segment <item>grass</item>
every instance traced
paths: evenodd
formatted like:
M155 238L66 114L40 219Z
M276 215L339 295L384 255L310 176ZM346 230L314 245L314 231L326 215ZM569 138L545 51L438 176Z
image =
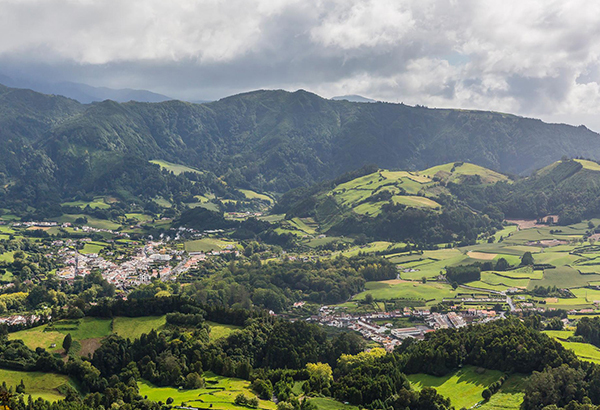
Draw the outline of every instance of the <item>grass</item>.
M442 206L434 200L425 197L417 196L397 196L392 197L394 204L402 204L410 207L435 208L441 208Z
M586 160L579 159L575 159L576 162L578 162L583 165L583 168L595 171L600 171L600 165L595 162L590 161Z
M82 208L89 206L94 209L106 209L110 208L110 204L106 203L104 197L96 197L91 201L74 201L62 203L61 205L66 206L70 206Z
M240 189L240 193L241 192L249 199L258 199L269 202L271 204L275 203L274 202L272 198L266 195L258 193L252 190Z
M158 316L136 317L132 318L126 317L117 317L113 319L113 333L127 339L133 340L140 337L142 334L146 334L153 330L160 330L166 323L166 315Z
M24 330L9 334L9 340L21 339L25 344L25 345L34 350L37 348L43 348L49 351L57 351L62 349L61 345L65 335L56 331L52 332L45 332L43 331L46 327L45 325ZM49 347L53 344L57 345L54 349Z
M423 374L408 375L407 377L411 384L416 390L420 390L424 387L434 387L442 395L450 399L452 405L456 408L470 408L482 400L482 392L490 385L495 382L502 376L502 372L494 370L484 370L483 373L478 373L475 367L469 366L465 367L451 374L441 377L434 376Z
M9 252L5 252L1 254L0 255L0 261L3 261L11 263L14 261L14 257L13 256L16 251L11 251Z
M105 229L114 230L119 229L120 225L114 222L108 220L100 219L88 215L78 214L65 214L58 218L57 217L57 222L63 223L66 222L75 223L76 219L84 217L89 221L82 225L85 225L99 229Z
M225 249L229 246L236 248L238 244L235 242L225 241L220 239L210 238L205 238L197 240L191 241L186 241L184 245L186 252L205 252L216 251L220 250Z
M600 280L600 275L595 274L585 275L580 274L577 270L569 266L559 266L554 269L545 269L543 275L543 280L532 280L530 283L529 288L533 288L535 285L547 287L548 286L555 286L559 288L575 288L585 286L590 282L596 281Z
M321 397L316 398L311 398L310 403L314 404L318 409L323 410L358 410L358 407L340 402L335 400L331 398Z
M477 408L484 410L519 410L523 401L526 381L526 376L518 374L513 374L505 381L499 391L492 396L490 400Z
M240 379L217 376L207 371L203 376L207 382L207 387L212 387L209 389L181 390L169 387L157 387L145 381L139 381L138 384L140 395L147 396L149 400L165 403L170 396L174 399L174 405L183 405L184 402L194 407L195 402L209 404L213 410L220 410L247 409L243 406L238 406L234 404L235 397L239 394L242 393L248 397L257 397L250 389L250 382ZM259 400L259 408L264 409L271 410L276 408L275 402Z
M16 386L23 380L25 387L25 395L31 394L34 399L40 398L54 402L65 398L65 396L58 391L59 386L70 383L68 376L50 373L17 371L0 369L0 381L5 382L8 387L12 387L14 392Z
M572 331L545 331L543 332L559 341L565 348L573 351L580 359L598 364L600 364L600 351L597 347L587 343L568 342L567 339L575 333Z
M159 165L161 168L173 172L176 176L184 172L191 172L201 174L203 174L203 172L194 168L183 165L173 163L163 160L152 160L148 162Z
M99 254L101 250L108 246L108 245L104 243L94 242L87 242L89 243L85 243L84 247L80 252L83 254Z
M482 182L487 184L508 180L508 177L504 175L483 167L469 163L465 163L455 168L452 173L452 168L454 168L454 163L449 163L430 168L419 173L422 175L426 175L432 177L439 173L444 176L447 181L453 181L464 175L480 175Z
M209 337L210 341L211 341L226 337L236 330L241 329L241 327L232 325L220 324L208 321L206 322L210 327L210 332Z
M457 293L446 283L428 282L424 284L420 282L413 282L398 280L389 280L391 281L371 282L367 282L365 286L365 291L360 293L353 298L355 300L363 300L368 292L377 300L406 299L421 299L431 302L439 302L444 298L453 298Z
M152 216L140 213L128 213L124 215L129 219L136 219L141 222L143 222L148 221L153 219Z
M53 331L44 331L49 325L44 325L8 334L10 340L21 339L26 345L32 349L40 347L52 352L62 351L62 342L65 336L70 333L74 341L81 342L88 339L99 339L111 334L111 319L103 319L88 317L80 319L78 325L63 322L59 321L54 324L56 329ZM55 348L49 348L52 343L56 344Z

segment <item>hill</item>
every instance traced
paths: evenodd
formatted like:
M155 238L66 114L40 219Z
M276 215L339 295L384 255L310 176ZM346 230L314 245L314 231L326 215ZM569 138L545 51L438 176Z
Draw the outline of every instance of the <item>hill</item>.
M486 187L464 184L447 184L448 188L454 195L468 203L471 207L481 210L488 206L495 206L508 217L517 218L539 218L549 215L558 215L560 224L569 224L581 221L583 217L600 216L600 165L594 161L578 159L564 159L553 163L535 172L529 177L520 179L511 184L502 181Z
M509 177L479 166L461 162L439 166L422 171L393 171L366 167L358 171L344 175L336 180L306 189L297 189L284 195L273 211L286 213L286 219L303 218L313 218L325 233L343 235L356 235L365 234L376 239L434 243L473 240L482 232L492 230L499 226L502 219L495 215L473 212L468 206L457 199L446 186L450 184L461 185L466 184L486 187L501 181L509 184Z
M585 128L551 124L501 113L412 107L401 104L377 103L367 104L328 100L307 92L259 91L242 94L205 104L194 104L177 101L151 103L105 101L86 105L62 97L39 94L32 91L0 87L0 145L6 156L0 169L4 177L3 186L29 204L38 204L72 198L77 193L139 196L138 181L159 179L160 168L141 164L150 160L160 160L202 171L210 171L231 187L249 189L259 192L286 192L290 189L328 179L367 164L389 169L418 170L444 163L465 161L506 173L526 173L567 155L600 158L599 135ZM132 170L132 163L142 171Z

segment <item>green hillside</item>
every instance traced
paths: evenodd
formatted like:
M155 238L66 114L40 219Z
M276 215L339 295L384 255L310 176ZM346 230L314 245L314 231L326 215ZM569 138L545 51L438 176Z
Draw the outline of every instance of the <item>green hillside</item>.
M480 166L461 162L438 166L424 171L411 172L405 171L375 170L369 167L343 176L334 181L321 184L309 189L298 189L283 196L274 211L287 213L286 219L293 221L296 217L313 218L324 233L342 235L366 234L378 240L423 240L435 242L462 240L498 226L501 221L476 213L457 200L447 188L448 184L467 184L485 188L499 182L509 182L509 177Z
M64 98L0 86L0 186L5 187L12 202L19 201L36 207L76 200L79 193L90 196L111 195L130 202L140 198L194 197L210 192L227 199L239 200L234 192L227 194L214 191L238 188L260 192L284 193L291 189L322 181L368 164L390 169L418 170L440 164L464 161L504 172L523 173L546 165L565 155L600 158L599 136L583 127L547 124L540 121L500 113L425 108L383 103L364 104L327 100L309 92L258 91L237 95L207 104L196 104L174 101L153 104L132 102L121 104L110 101L86 105ZM468 167L453 173L451 167L432 167L423 175L454 183ZM207 171L186 182L181 172L189 169ZM481 174L483 183L502 179L495 172ZM406 192L419 188L406 180ZM175 170L170 178L160 170ZM159 159L161 167L149 162Z

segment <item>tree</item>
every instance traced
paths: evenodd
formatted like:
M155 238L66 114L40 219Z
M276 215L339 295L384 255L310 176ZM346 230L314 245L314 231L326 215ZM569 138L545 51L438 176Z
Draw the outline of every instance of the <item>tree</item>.
M204 386L204 381L198 373L194 372L191 372L193 373L189 373L186 377L185 386L186 389L196 389L200 388Z
M0 403L2 403L3 407L4 410L6 410L10 401L12 394L7 390L0 390Z
M248 404L248 400L244 394L243 393L239 393L236 397L234 401L235 404L239 406L245 406Z
M487 401L491 398L492 394L490 390L486 388L482 393L482 396L485 401Z
M521 259L521 265L524 266L529 266L534 265L534 259L531 252L528 251L524 253Z
M371 304L374 302L374 299L372 294L371 293L367 293L366 295L365 293L365 303L370 305Z
M254 408L258 408L259 404L259 400L255 397L254 397L250 399L249 399L247 403L248 406Z
M505 271L509 269L510 268L510 264L508 262L505 258L500 258L496 264L495 269L499 271Z
M66 355L69 351L72 345L72 337L70 333L68 333L65 337L63 341L62 346L65 351L65 353Z

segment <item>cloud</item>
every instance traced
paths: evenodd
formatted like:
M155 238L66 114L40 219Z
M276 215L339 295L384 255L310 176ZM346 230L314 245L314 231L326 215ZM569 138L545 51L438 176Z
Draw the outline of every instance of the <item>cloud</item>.
M409 0L195 0L160 1L156 0L0 0L0 72L54 81L77 81L99 86L143 88L184 99L212 99L238 92L259 88L307 89L327 97L343 94L361 94L377 99L433 106L499 110L557 121L585 122L600 131L597 106L600 98L600 3L576 1Z

